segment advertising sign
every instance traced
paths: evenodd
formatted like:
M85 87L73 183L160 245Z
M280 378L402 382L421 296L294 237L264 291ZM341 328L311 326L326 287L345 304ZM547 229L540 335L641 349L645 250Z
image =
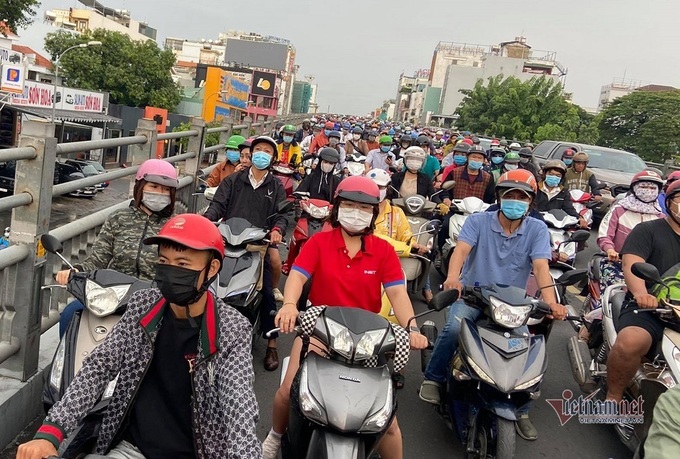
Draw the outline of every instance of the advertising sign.
M57 100L56 109L59 109L84 112L91 112L100 113L104 112L104 94L95 92L72 88L66 88L59 86L57 88ZM23 92L12 95L11 104L26 107L52 108L52 94L54 89L52 85L33 81L25 81L23 85Z
M230 116L235 112L241 111L246 112L248 105L249 92L252 75L246 73L226 71L216 67L207 68L205 83L203 88L204 92L203 107L203 119L209 122L217 119Z
M257 95L262 96L273 97L275 92L276 84L276 74L267 72L257 71L253 72L252 86L251 93Z
M0 90L2 91L14 93L22 93L23 91L25 74L25 68L21 66L4 63L1 67Z

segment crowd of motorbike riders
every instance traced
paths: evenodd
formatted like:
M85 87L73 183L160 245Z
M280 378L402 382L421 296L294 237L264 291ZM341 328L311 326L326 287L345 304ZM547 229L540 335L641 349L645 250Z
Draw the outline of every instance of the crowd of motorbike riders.
M596 204L601 198L601 187L588 167L588 153L569 149L540 168L532 161L533 144L494 138L486 151L472 133L376 122L359 118L331 117L305 120L300 128L279 124L271 136L228 138L225 157L207 179L207 186L218 188L205 215L174 214L177 174L173 166L161 160L149 160L138 169L131 206L109 215L88 257L75 269L85 271L108 268L156 283L157 287L133 297L123 318L102 345L93 350L61 401L54 405L33 440L19 447L17 458L41 458L56 454L57 448L94 405L112 378L119 381L100 429L95 452L86 457L144 458L189 457L276 458L288 423L291 385L299 367L302 345L298 337L290 353L290 361L274 401L273 426L262 444L254 435L259 412L253 390L253 370L247 321L213 294L210 286L221 267L225 252L223 237L212 222L238 217L268 231L262 286L261 332L294 332L304 286L310 281L309 304L353 305L379 314L382 288L389 298L396 320L407 330L412 350L429 346L412 317L414 313L394 245L396 240L437 264L449 262L444 290L498 283L524 288L532 272L540 286L553 284L549 263L568 261L568 255L552 244L542 212L560 209L575 219L575 227L589 229L593 221L575 208L569 193L574 189L589 193ZM634 175L629 192L614 203L600 224L597 243L603 253L601 288L624 280L628 287L627 302L619 322L619 334L606 366L609 376L607 399L620 401L641 360L662 336L665 325L653 314L635 314L639 308L657 308L658 298L631 270L632 263L649 262L668 277L680 260L680 172L663 179L657 170L649 169ZM450 307L447 322L437 340L418 393L422 401L437 405L458 343L461 319L479 320L480 312L459 299ZM309 239L295 259L282 263L279 252L291 220L278 210L285 199L326 201L332 205L328 228ZM432 216L443 223L431 246L417 242L403 210L390 200L420 195L437 204ZM450 260L441 260L441 251L457 201L474 196L489 205L487 211L470 216L463 227ZM402 438L395 416L377 448L384 459L402 457ZM549 287L541 292L554 320L566 319L567 311ZM280 366L275 334L269 334L263 368L272 372ZM525 411L516 422L517 434L527 440L537 440L538 432ZM272 172L272 166L289 167L296 183L293 197ZM647 450L678 447L676 436L658 434ZM75 300L62 314L62 331L82 305ZM420 293L427 302L434 297L428 274ZM66 285L74 270L59 271L56 281ZM396 388L404 388L404 376L396 371L392 377ZM587 320L579 335L586 341L592 331ZM678 396L663 403L678 412ZM282 267L287 276L284 289L278 289ZM595 306L589 314L591 323L598 320Z

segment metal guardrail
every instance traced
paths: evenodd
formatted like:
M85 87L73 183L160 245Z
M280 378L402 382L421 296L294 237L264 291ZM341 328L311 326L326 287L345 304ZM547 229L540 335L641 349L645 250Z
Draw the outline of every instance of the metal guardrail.
M667 177L671 173L675 171L680 171L680 166L675 166L673 160L668 160L664 163L660 163L650 162L645 161L645 164L649 167L653 167L658 169L662 171L664 177Z
M187 131L158 134L153 120L140 120L134 136L119 138L58 144L51 124L27 121L23 124L19 147L0 150L0 162L16 160L15 195L0 198L0 211L13 209L11 226L10 247L0 252L0 371L5 375L25 381L37 371L40 334L53 326L58 320L60 311L69 299L65 289L40 290L40 286L54 283L53 277L62 267L61 259L45 253L39 242L40 236L48 232L52 198L106 181L116 180L135 174L142 162L155 157L157 142L174 139L188 138L188 152L163 159L171 163L183 162L176 204L178 211L193 212L206 206L207 202L203 196L195 193L198 174L208 175L217 164L201 169L202 161L216 152L224 153L228 137L236 130L246 130L245 137L254 132L259 135L273 129L274 119L253 123L249 117L236 126L231 119L224 120L222 126L206 128L204 120L195 118ZM127 145L132 166L69 182L53 185L54 171L57 156L94 149L113 148ZM100 228L111 213L127 206L129 201L125 201L89 215L55 229L49 232L62 242L64 256L74 264L86 258ZM208 148L202 144L208 133L220 133L219 144ZM300 124L307 115L301 114L280 119L291 124Z

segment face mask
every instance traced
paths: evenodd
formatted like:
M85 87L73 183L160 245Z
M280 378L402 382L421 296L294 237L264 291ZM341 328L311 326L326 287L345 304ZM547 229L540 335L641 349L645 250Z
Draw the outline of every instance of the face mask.
M658 188L653 189L640 187L637 183L633 188L633 192L635 197L639 200L645 203L650 203L656 201L659 193Z
M529 203L524 201L507 199L501 199L500 209L507 219L512 220L517 220L522 218L528 212Z
M511 171L509 170L514 170L518 169L518 165L516 164L505 164L505 166L506 170Z
M180 306L187 306L198 301L208 288L213 279L207 279L199 289L197 285L200 275L206 269L198 271L171 265L163 264L156 264L155 283L167 301Z
M413 172L420 170L423 164L423 162L419 160L415 159L410 159L405 161L406 168L410 171Z
M228 161L234 164L238 163L240 160L240 151L228 150L227 153L227 157Z
M496 156L491 158L492 163L496 165L501 164L504 160L504 158L499 156Z
M387 191L387 189L382 189L380 190L379 191L379 200L381 201L385 200Z
M331 138L330 140L329 138L329 145L334 146L336 146L339 142L339 140L335 138Z
M406 131L405 132L406 135L410 135L412 131L408 130Z
M142 202L144 206L148 209L153 212L159 212L166 208L167 206L171 204L171 200L170 196L165 194L160 193L146 192L146 190L143 194Z
M284 143L290 144L293 140L293 136L283 136L283 139Z
M561 181L561 177L556 176L552 175L548 175L545 179L545 182L547 186L552 188L558 186Z
M331 132L330 130L326 129L325 128L324 133L327 137Z
M410 144L408 143L402 143L401 146L402 149L406 149L409 148Z
M570 166L573 162L573 160L571 159L563 159L563 161L565 165Z
M520 159L520 163L525 164L527 164L529 160L529 158L521 157Z
M373 213L364 211L360 209L352 209L340 207L338 210L338 221L342 227L350 234L357 234L363 232L371 223L373 217Z
M360 134L353 134L353 140L357 141L358 140L362 137L361 136Z
M381 152L386 153L388 153L390 151L391 147L389 146L381 146L380 148Z
M263 170L268 168L271 162L272 157L267 153L262 151L258 151L253 153L252 158L252 164L259 170Z
M454 164L458 165L459 166L464 165L467 161L467 157L463 155L454 155Z
M468 163L468 167L473 170L479 170L482 168L483 164L481 161L469 161Z
M321 164L321 170L325 173L329 173L334 170L335 165L331 163L323 162Z
M369 136L368 139L370 142L374 142L376 139L376 137L374 136Z

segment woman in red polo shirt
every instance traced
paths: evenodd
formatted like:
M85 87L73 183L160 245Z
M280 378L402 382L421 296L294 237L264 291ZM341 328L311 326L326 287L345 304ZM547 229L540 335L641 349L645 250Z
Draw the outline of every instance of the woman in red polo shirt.
M392 246L387 242L372 234L375 221L378 215L379 189L372 180L361 176L353 176L342 181L336 190L333 210L330 217L333 230L316 234L309 239L296 259L285 285L283 306L274 321L284 334L293 331L298 314L297 306L304 284L312 277L309 299L313 305L340 305L360 308L379 313L381 306L381 286L385 288L399 323L405 327L414 313L404 282L399 260ZM263 458L270 459L277 457L281 436L287 428L291 384L299 368L299 359L302 343L298 337L292 347L289 365L284 380L274 397L273 426L263 444ZM379 444L379 452L384 459L402 458L402 438L396 418ZM410 340L412 349L423 349L428 345L427 338L419 333L417 324L413 323L410 330ZM314 346L310 346L310 351L314 351Z

